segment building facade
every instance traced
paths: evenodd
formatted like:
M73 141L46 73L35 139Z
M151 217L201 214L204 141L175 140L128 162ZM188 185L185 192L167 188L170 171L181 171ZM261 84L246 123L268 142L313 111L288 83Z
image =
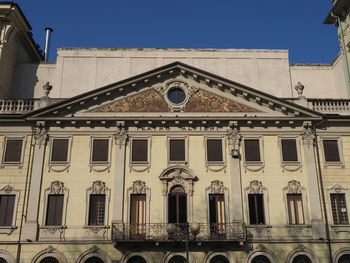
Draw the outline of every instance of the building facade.
M0 105L0 263L42 263L143 262L168 263L185 262L187 256L190 263L253 263L350 262L350 228L348 208L350 204L350 100L348 94L348 69L345 57L341 52L331 64L289 64L287 50L103 49L59 48L56 62L43 62L41 53L28 33L30 27L18 5L11 2L0 2L0 73L2 98ZM347 1L336 1L326 22L337 16L347 30L350 19L342 7L348 6Z

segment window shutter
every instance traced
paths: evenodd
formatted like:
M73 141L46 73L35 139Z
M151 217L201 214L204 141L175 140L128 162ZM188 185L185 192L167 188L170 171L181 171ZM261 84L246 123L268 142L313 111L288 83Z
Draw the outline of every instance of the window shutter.
M147 162L148 158L148 141L144 139L133 139L132 142L132 162Z
M337 140L323 140L324 152L326 162L339 162L340 160L338 145L338 144Z
M67 139L53 139L52 142L52 146L51 161L54 162L67 162L68 156L68 150L69 140Z
M88 225L104 225L105 207L105 195L90 195L89 215Z
M207 142L207 161L210 162L221 162L223 161L222 144L222 140L218 139L208 139Z
M64 199L64 195L48 195L47 212L46 221L46 225L49 226L58 226L62 225L63 204Z
M261 161L260 154L260 150L259 139L246 139L244 140L245 146L245 161Z
M334 224L348 224L348 216L347 209L346 205L345 194L331 194L331 202L332 212Z
M21 156L23 141L22 139L7 139L6 144L6 150L4 160L5 163L17 163L21 162Z
M283 161L288 162L297 162L298 160L297 148L295 139L281 139L282 153L282 155Z
M92 158L92 162L108 162L108 156L109 140L107 139L93 139L93 149Z
M302 195L300 194L287 194L288 213L289 219L289 224L294 224L292 225L299 224L305 224L304 219L303 207L302 202Z
M170 161L185 161L185 140L181 139L174 139L170 140Z
M0 195L0 226L11 226L12 224L14 208L15 199L15 195Z

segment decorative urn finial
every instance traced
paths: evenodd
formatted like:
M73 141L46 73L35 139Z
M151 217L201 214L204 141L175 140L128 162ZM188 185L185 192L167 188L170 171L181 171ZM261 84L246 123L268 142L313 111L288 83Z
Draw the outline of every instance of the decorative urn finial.
M295 89L300 97L301 96L303 95L304 85L300 82L298 82L296 86L295 84Z
M45 97L49 97L48 96L53 87L51 86L49 82L45 82L47 83L43 85L43 89L45 94Z

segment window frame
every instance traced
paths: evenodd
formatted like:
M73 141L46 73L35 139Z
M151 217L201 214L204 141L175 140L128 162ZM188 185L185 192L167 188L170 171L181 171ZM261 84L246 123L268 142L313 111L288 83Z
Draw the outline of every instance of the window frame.
M278 139L278 146L280 150L280 154L281 166L282 168L288 171L294 171L299 170L302 166L301 158L300 145L300 140L298 136L279 136ZM282 140L295 140L296 146L297 157L297 161L285 161L284 162L283 157ZM296 168L293 167L297 166L296 167Z
M71 157L72 145L73 137L72 135L68 136L53 135L49 137L50 149L48 162L49 170L50 171L52 170L56 172L60 172L66 170L70 167L71 161ZM53 141L56 139L68 139L67 157L67 161L52 161L53 143ZM56 169L53 167L58 166L65 167L62 169Z
M308 205L307 193L305 188L301 186L299 181L294 180L290 180L292 181L289 181L287 186L283 188L283 200L285 205L286 217L287 226L290 227L296 226L297 227L303 226L307 227L310 223L309 218L309 213L307 203ZM304 224L291 224L289 214L289 209L287 195L290 194L301 194L303 210L304 222Z
M24 155L27 137L26 135L22 135L14 136L10 135L12 136L5 136L3 142L3 148L1 162L1 167L8 166L17 166L20 168L22 168L23 167ZM7 141L10 140L22 140L22 144L20 161L18 162L5 162L5 157L7 145Z
M264 162L265 164L264 157L264 143L263 136L244 136L243 138L242 149L242 153L244 154L240 154L243 156L244 167L248 170L254 171L258 171L264 168ZM260 161L248 161L246 160L245 147L245 141L247 140L257 140L259 141ZM258 166L258 169L249 169L250 166Z
M129 165L130 167L135 166L150 166L151 160L151 136L132 136L130 139L130 144L129 161ZM133 152L133 141L136 140L147 140L147 161L134 161L132 160Z
M11 185L7 185L1 189L0 190L0 195L15 195L14 207L13 210L12 221L11 226L0 226L0 234L11 234L16 228L17 230L16 222L17 216L18 206L20 195L20 190L17 190L10 186Z
M226 166L226 141L225 141L223 136L204 136L205 160L205 164L207 168L211 166ZM222 161L208 161L208 148L207 146L208 140L221 140L222 148Z
M344 160L343 149L342 140L341 136L322 136L321 138L320 136L320 141L322 154L322 158L325 169L326 168L329 166L340 166L343 168L345 167ZM338 151L339 155L339 161L326 161L324 146L324 141L327 140L336 140L337 142Z
M330 226L340 232L345 231L350 231L350 214L349 216L350 208L350 192L348 188L345 188L339 185L340 184L336 184L331 187L332 188L327 189L327 200L329 211L331 211L330 215L331 219L330 220L331 224ZM345 199L347 212L348 220L349 224L335 224L334 222L332 206L331 201L331 194L343 194L345 195Z
M167 157L168 165L174 165L179 164L188 165L188 136L184 135L186 136L167 136ZM185 160L181 161L171 161L170 158L170 141L172 140L184 140L185 148Z
M91 171L102 172L108 170L109 172L111 165L112 145L112 136L110 135L93 135L95 136L90 136L90 146L89 144L90 150L90 161L89 159L90 173ZM107 139L108 141L108 153L107 151L108 156L108 160L106 161L94 161L92 160L93 154L93 144L95 139ZM101 168L96 168L96 167L100 167Z

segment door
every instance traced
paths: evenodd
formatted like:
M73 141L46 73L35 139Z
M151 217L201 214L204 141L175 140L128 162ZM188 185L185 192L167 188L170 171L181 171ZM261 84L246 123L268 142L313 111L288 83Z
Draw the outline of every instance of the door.
M144 194L132 194L131 197L130 219L130 238L133 239L141 239L145 238L146 234L146 195Z
M209 197L209 202L210 232L212 238L221 238L225 237L226 233L225 224L225 212L224 195L222 194L210 194Z
M185 232L185 224L187 221L187 197L184 188L181 186L176 186L171 189L171 190L168 196L168 223L172 223L176 226L176 230L174 234L172 234L172 238L180 239L184 238Z

